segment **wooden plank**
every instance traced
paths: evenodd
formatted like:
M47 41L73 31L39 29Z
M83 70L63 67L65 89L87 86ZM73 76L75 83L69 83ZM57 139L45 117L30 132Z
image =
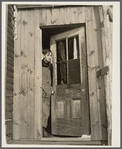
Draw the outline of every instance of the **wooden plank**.
M7 44L7 50L8 50L12 53L14 54L14 47L10 46L12 45Z
M44 140L40 141L42 140L13 140L13 144L38 144L47 145L45 144L50 145L92 145L90 146L95 145L101 145L102 143L102 141L69 141L71 142L67 141L55 141L57 140L52 141L48 141L48 138L47 141L42 141ZM106 143L105 141L104 144Z
M64 10L66 10L64 8L60 8L58 9L59 11L59 20L58 18L59 22L58 20L59 24L65 24L64 20L65 18L64 14L65 14ZM53 11L53 10L52 9L52 11ZM58 14L57 15L58 17Z
M6 133L8 134L12 133L13 129L13 121L11 120L12 121L7 121L6 124Z
M46 25L47 23L47 10L46 9L42 9L41 12L42 12L41 15L42 21L41 19L41 24Z
M11 65L7 63L7 69L12 72L14 71L14 67Z
M6 91L6 96L13 96L13 91L7 90Z
M9 15L8 17L8 21L12 23L13 25L14 20L12 19L14 18Z
M75 7L72 9L73 13L73 17L72 18L73 22L71 23L79 23L78 20L79 20L78 17L78 9L79 8Z
M4 72L5 74L4 73L5 77L4 83L5 87L4 90L5 88L3 95L4 93L3 97L4 95L4 101L6 98L6 88L7 76L6 71L7 73L7 31L8 17L8 5L6 5L5 10L5 36L4 41L5 39L5 50L4 48L5 52L5 62L4 60L5 64L5 68ZM6 130L5 129L2 131L5 131L5 133L3 137L6 137ZM5 112L6 104L4 105L5 106L1 108L4 108L4 112ZM5 119L4 115L3 118L4 119ZM5 101L4 102L5 104Z
M11 96L6 96L5 100L6 98L6 104L13 104L13 97Z
M5 112L5 119L12 119L13 117L13 116L12 112Z
M8 26L8 30L7 30L13 37L14 35L14 29L12 28L10 28L9 24ZM12 24L11 21L10 23Z
M9 30L9 32L13 37L13 33L10 31L14 31L13 28L14 28L14 24L12 22L8 21L8 25L11 30Z
M80 71L81 75L81 89L82 97L81 102L82 100L81 104L82 108L82 114L83 112L82 117L83 122L84 134L85 134L89 135L90 133L90 118L89 114L90 112L89 105L88 90L88 75L87 60L86 42L85 39L85 26L83 27L82 28L80 32L79 41L80 39L79 44L79 46L81 50L79 53L80 55L80 61L81 67L82 67Z
M14 38L12 37L11 39L11 36L7 36L7 41L8 39L9 43L12 43L10 44L14 43Z
M14 36L12 35L8 32L8 36L11 40L12 38L13 43L14 41Z
M42 90L40 89L42 86L42 59L41 60L42 56L42 30L39 29L39 18L38 11L34 11L36 12L34 13L36 17L35 20L35 42L34 46L35 45L34 49L35 51L34 50L35 60L35 79L34 77L35 83L35 95L34 99L35 107L35 120L34 124L35 128L34 127L35 131L34 138L41 138L42 136L42 120L41 122L42 116L42 107L41 109L42 103Z
M109 19L112 23L113 21L113 14L111 8L110 10L110 6L107 11L107 14L109 14Z
M13 105L6 105L6 112L12 112L13 110Z
M12 18L13 16L13 10L9 9L8 10L8 16L9 14Z
M12 84L13 84L13 78L11 78L7 76L6 77L6 82Z
M77 13L78 17L78 21L77 22L81 23L85 23L86 17L86 11L84 10L88 7L79 7L78 10L78 15Z
M92 140L97 140L101 139L100 136L99 118L99 114L97 99L97 94L96 90L97 92L96 85L96 69L98 66L96 62L94 60L96 59L97 61L97 58L95 54L95 52L97 52L95 47L94 45L96 41L94 38L93 27L93 8L91 7L87 7L86 10L86 32L87 48L87 52L88 66L88 70L89 86L89 94L90 106L90 110L91 126L91 136Z
M59 24L59 19L61 19L60 17L60 13L59 15L58 12L60 10L56 9L52 9L51 24L53 25L58 24ZM59 17L59 18L58 19L58 17Z
M7 56L11 58L13 60L14 59L14 55L8 50L7 51Z
M22 17L21 18L21 22L27 22L25 23L21 23L20 28L21 28L20 39L21 44L20 47L20 51L21 55L20 60L21 63L20 64L21 69L20 73L22 74L20 74L21 80L21 84L20 82L21 87L20 89L22 93L21 92L20 99L20 118L21 116L20 123L20 127L19 125L20 131L20 135L21 139L26 138L30 138L27 136L31 135L33 135L29 133L28 135L28 129L30 126L31 125L29 121L28 120L28 110L30 107L29 101L30 103L30 97L28 95L29 93L28 78L29 69L27 59L28 58L27 51L27 36L32 36L33 33L29 30L29 33L27 29L27 28L31 27L26 23L28 23L27 18L28 17L30 18L27 13L27 11L22 11L21 13ZM28 37L30 41L30 45L32 45L31 42L32 42L29 37ZM28 102L27 104L27 100L29 100ZM29 23L31 23L30 21ZM29 50L31 50L30 48Z
M101 140L106 140L107 138L107 128L106 113L106 105L105 100L106 102L105 95L105 91L104 93L105 88L104 83L104 76L100 76L102 77L99 77L97 81L98 91L99 96L98 99L99 103L98 101L99 111L99 120L101 124L100 123L101 130L100 128L101 134L100 132L101 136ZM97 61L99 68L100 69L104 67L103 62L103 56L102 41L101 31L100 16L99 7L97 6L95 7L94 8L94 16L95 20L94 21L96 22L97 32L95 29L96 35L97 44L96 47L96 51L98 52L97 57L98 55L98 63Z
M13 10L13 5L10 5L9 3L8 7L12 12Z
M7 36L7 44L9 44L13 49L14 47L14 42L12 42Z
M20 89L20 83L21 81L20 78L21 80L20 75L20 57L15 57L14 62L14 91L13 106L13 138L14 140L19 139L20 139L20 126L19 128L20 122L20 105L19 107L20 103L20 93L19 95ZM17 40L14 41L14 46L16 50L15 51L15 55L20 55L20 47L21 43L20 36L21 28L20 30L20 25L19 21L21 20L21 13L22 12L18 11L17 16L18 19L17 24L18 37Z
M14 66L14 60L13 60L9 57L7 57L7 63L11 65L12 66Z
M47 24L45 25L51 25L51 16L52 10L51 9L47 9Z
M71 14L70 19L71 17L70 23L76 23L77 22L76 17L77 17L76 8L71 8L70 11L70 16Z
M7 76L11 78L15 77L14 76L14 72L12 72L8 70L6 70L7 72Z
M65 14L66 18L66 24L71 24L69 23L70 17L69 16L70 12L70 8L68 7L65 8L66 16Z
M105 14L107 14L107 10L109 6L104 6L102 8L103 12L103 16L104 20L103 22L104 28L102 30L102 42L103 48L104 52L103 50L104 66L110 65L109 66L109 72L105 77L104 75L105 83L106 99L106 105L107 117L108 127L107 132L108 130L108 145L112 145L112 111L111 113L112 102L111 98L112 94L111 86L113 85L111 85L112 79L112 43L111 45L112 41L112 35L113 23L109 21L109 16Z
M31 26L26 24L21 24L20 26L21 30L21 34L19 31L20 36L17 38L19 38L19 42L21 41L20 49L19 54L21 53L21 57L18 56L18 57L15 58L16 61L19 60L21 64L21 68L19 78L21 80L21 84L20 84L22 88L20 88L20 91L27 91L27 92L23 97L22 93L19 97L20 99L20 108L18 112L19 116L21 116L22 120L21 118L19 125L20 132L19 137L24 138L28 137L32 138L33 136L33 129L34 127L32 126L34 122L33 123L34 115L33 117L34 112L32 110L33 106L34 108L33 97L33 92L34 83L33 85L34 79L33 81L34 66L34 49L32 45L34 45L34 40L33 38L34 34L32 26L33 26L33 17L30 10L29 15L29 19L27 20L31 22ZM27 15L23 15L24 16L20 19L23 21L27 21L26 20ZM26 65L28 61L28 66ZM27 51L28 49L28 53L27 55ZM23 115L23 111L24 109L24 113ZM26 121L27 123L26 125L25 123ZM21 16L23 13L23 12L20 13L22 13ZM29 43L29 45L26 44ZM26 34L24 33L27 32ZM26 95L29 94L28 96ZM31 69L32 67L33 69ZM25 118L25 122L24 121ZM28 131L28 135L27 133ZM28 28L30 29L27 29Z
M13 91L13 85L8 83L6 83L6 89L10 91Z

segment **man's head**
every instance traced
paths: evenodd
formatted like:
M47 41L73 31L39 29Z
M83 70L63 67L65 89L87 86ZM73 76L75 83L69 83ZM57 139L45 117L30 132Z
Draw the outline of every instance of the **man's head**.
M43 57L46 63L47 62L51 62L52 54L51 50L49 49L44 49L42 52L44 57Z

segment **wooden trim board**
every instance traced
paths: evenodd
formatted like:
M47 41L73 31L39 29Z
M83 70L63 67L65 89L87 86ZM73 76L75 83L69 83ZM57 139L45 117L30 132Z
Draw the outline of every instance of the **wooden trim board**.
M53 139L51 140L50 141L48 137L47 139L43 140L44 139L39 140L35 139L36 140L24 140L26 139L20 140L13 140L12 144L30 144L28 145L32 144L36 144L40 145L38 144L43 145L98 145L96 146L101 145L106 145L107 143L107 141L103 141L97 140L98 141L94 140L96 141L86 140L82 140L76 139L74 142L74 139L70 140L70 141L67 139L66 138L61 140L51 138Z

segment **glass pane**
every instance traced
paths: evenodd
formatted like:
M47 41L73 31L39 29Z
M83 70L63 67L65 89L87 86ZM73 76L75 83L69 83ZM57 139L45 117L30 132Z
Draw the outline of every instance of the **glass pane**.
M72 60L68 61L68 66L69 80L69 84L79 84L81 82L80 75L80 59L74 59L76 60Z
M57 62L65 61L66 59L66 39L58 41L57 40L56 46L57 44Z
M71 59L79 59L79 45L78 36L74 36L74 37L68 39L68 57L69 61Z
M70 38L68 40L68 59L73 59L73 47L74 41L74 37Z
M81 58L79 56L79 39L77 35L76 38L76 43L77 55L77 59Z
M57 63L57 82L58 86L60 84L66 84L67 82L67 63L65 62L61 62L63 63Z

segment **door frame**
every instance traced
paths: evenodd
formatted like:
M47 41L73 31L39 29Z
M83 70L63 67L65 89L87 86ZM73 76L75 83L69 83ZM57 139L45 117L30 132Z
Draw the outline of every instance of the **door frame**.
M79 24L74 24L60 25L55 25L43 26L39 26L40 28L40 34L41 34L40 38L41 52L42 50L42 29L54 27L63 27L61 28L66 27L71 27L72 26L77 27L75 29L79 28L83 26L84 26L85 31L86 33L85 23L77 23ZM40 133L39 137L37 135L37 138L39 138L42 140L44 139L45 140L45 138L43 138L43 137L42 133L43 135L42 128L42 123L40 129L39 127ZM89 139L87 140L91 141L91 135L87 136L88 137L85 136L80 138L80 140L84 140L82 141ZM41 106L38 110L39 112L40 110L40 118L42 118L42 108L42 104L41 105ZM39 103L41 103L42 103L42 98L41 94L40 97L41 97ZM41 65L41 71L42 69L42 63ZM81 73L81 67L80 69L80 75ZM42 80L41 82L41 88L42 86ZM89 114L90 112L90 106L89 108ZM46 138L46 141L48 139L50 138ZM77 137L76 139L73 139L77 141ZM81 51L79 54L81 55ZM80 62L81 64L81 60L80 58ZM85 49L87 50L86 46ZM55 139L56 138L52 139L55 140ZM63 139L62 137L61 141ZM90 100L89 103L90 105ZM42 56L42 54L40 55ZM40 58L42 59L42 57ZM37 109L35 110L37 111ZM64 139L66 139L65 137ZM86 42L85 43L86 45ZM88 93L89 95L89 92ZM52 98L51 99L52 101ZM41 124L41 121L40 122Z

